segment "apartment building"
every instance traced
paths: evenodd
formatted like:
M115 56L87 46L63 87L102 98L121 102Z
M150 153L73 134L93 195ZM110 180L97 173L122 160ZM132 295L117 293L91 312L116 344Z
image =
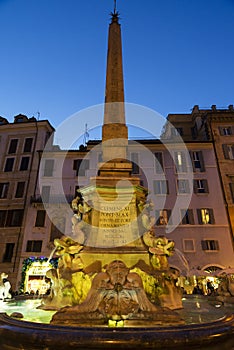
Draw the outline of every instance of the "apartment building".
M13 289L17 288L17 282L20 258L23 248L22 244L25 236L25 229L27 225L28 215L27 211L30 206L30 199L35 190L35 185L37 181L39 161L39 155L38 151L43 149L48 139L52 134L54 129L47 120L38 121L35 117L29 118L24 115L20 114L14 117L14 122L10 123L6 118L0 117L0 143L1 147L0 158L0 250L0 271L8 274L12 285Z
M218 108L214 105L209 109L199 108L199 106L195 105L192 110L191 114L170 114L167 119L172 123L177 131L186 142L186 140L205 141L210 141L213 145L217 168L220 178L224 201L224 206L225 206L232 236L234 236L234 157L234 109L233 105L229 105L228 108Z
M130 141L128 148L128 157L133 163L133 176L140 177L142 185L149 189L149 198L155 205L150 215L155 216L156 231L158 235L164 235L175 241L177 253L171 259L171 264L181 272L186 268L181 260L181 253L191 268L199 268L209 270L221 269L232 265L233 253L231 234L215 154L212 141L188 141L182 144L172 140L167 144L161 140L142 140L137 142ZM44 221L40 222L43 227L37 228L32 225L42 209L42 200L39 189L36 198L32 200L32 208L30 209L31 225L27 230L24 246L27 246L27 242L36 238L41 241L43 254L49 254L48 244L57 236L55 225L61 233L71 233L71 222L72 212L70 208L70 203L77 188L88 185L90 178L96 176L98 169L98 163L101 158L101 153L97 146L98 142L91 140L83 151L65 151L59 150L46 153L41 165L41 190L45 197L44 202L48 202L47 213L53 224L49 227Z
M188 117L169 115L170 124L160 139L129 141L127 158L133 162L133 176L140 177L142 185L149 189L148 199L154 203L150 216L154 216L157 235L164 235L175 241L176 251L170 262L171 266L184 273L188 267L209 270L222 269L233 265L233 251L232 230L227 209L223 181L218 164L228 162L225 171L232 175L230 158L226 160L223 145L221 154L217 152L216 140L206 137L208 128L201 124L200 138L193 139L191 123L187 123L187 130L180 121ZM78 189L89 184L90 178L96 176L98 171L98 164L101 160L100 141L89 141L87 145L73 150L62 150L51 142L45 151L44 146L54 130L48 121L38 121L34 118L18 115L12 124L2 117L0 121L1 148L0 159L1 164L0 181L0 220L1 250L0 271L8 273L14 289L18 289L21 282L22 268L29 257L49 257L54 247L53 240L64 234L71 235L71 220L73 213L70 205ZM221 134L223 129L216 125L216 131L222 144L230 144L231 137ZM180 127L174 128L173 118L180 122ZM193 116L195 125L201 122ZM230 192L231 187L228 183L226 187ZM223 127L232 126L225 123ZM188 132L190 127L190 137Z

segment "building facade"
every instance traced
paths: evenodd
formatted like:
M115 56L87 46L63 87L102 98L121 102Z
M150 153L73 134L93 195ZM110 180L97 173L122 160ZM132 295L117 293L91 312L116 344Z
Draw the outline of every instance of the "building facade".
M175 254L170 259L170 265L185 274L188 269L201 269L209 271L226 268L234 265L234 260L231 217L232 199L232 171L233 165L231 157L225 158L225 145L231 145L233 124L232 119L221 123L209 117L212 122L212 129L203 125L200 131L200 137L193 139L192 133L185 132L187 126L191 130L191 123L187 123L187 116L169 115L168 119L173 127L166 127L167 136L160 139L129 141L127 158L132 161L133 166L132 175L141 178L141 184L149 190L148 199L154 203L150 214L154 219L157 235L165 235L175 242ZM99 163L102 159L101 148L98 141L91 141L85 146L81 146L79 150L62 150L51 142L47 150L42 152L47 141L54 130L48 121L39 121L22 116L17 116L13 123L9 123L2 117L0 126L2 150L0 156L1 165L0 180L0 216L1 252L0 271L8 274L14 289L19 289L24 262L31 257L49 257L54 247L53 240L64 235L72 235L71 219L73 214L70 202L75 198L77 189L88 185L91 178L97 175ZM178 142L178 135L182 136L183 143ZM210 129L215 138L208 137ZM173 118L180 122L178 127ZM221 135L225 132L231 135ZM194 122L199 123L199 118Z
M21 254L24 249L23 244L28 219L28 215L27 211L30 206L30 200L32 195L35 191L35 184L37 183L38 171L38 167L40 162L38 150L42 150L54 130L48 121L38 121L34 118L28 118L24 115L20 114L14 118L14 123L9 123L6 118L0 118L0 142L1 146L0 159L0 234L1 238L0 243L0 271L8 274L14 290L16 288Z
M223 194L224 203L226 210L232 236L234 236L234 176L233 178L234 170L234 109L233 105L229 105L227 109L223 108L218 108L214 105L209 109L202 109L195 105L191 113L192 114L170 114L167 119L173 124L178 132L183 138L185 140L206 141L210 141L213 145L217 168L221 182L221 186Z

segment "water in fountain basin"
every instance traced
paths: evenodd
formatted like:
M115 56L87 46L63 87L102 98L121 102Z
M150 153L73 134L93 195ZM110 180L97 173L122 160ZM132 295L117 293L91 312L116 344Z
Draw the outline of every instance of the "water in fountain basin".
M185 296L183 299L183 309L177 311L185 321L186 324L193 324L210 322L221 318L230 313L234 311L233 306L228 307L224 307L219 303L210 304L205 296L200 296L194 295L192 296ZM26 300L14 300L7 302L0 301L0 311L6 313L10 316L14 312L18 312L24 315L23 320L32 322L49 324L53 315L57 311L52 311L37 309L41 302L41 300L37 299L30 299Z
M6 302L0 301L0 312L5 312L6 314L10 316L11 314L15 312L19 313L23 315L23 320L28 321L39 323L50 323L50 321L55 311L46 311L38 309L37 308L41 303L41 299L28 299L26 300L13 300Z

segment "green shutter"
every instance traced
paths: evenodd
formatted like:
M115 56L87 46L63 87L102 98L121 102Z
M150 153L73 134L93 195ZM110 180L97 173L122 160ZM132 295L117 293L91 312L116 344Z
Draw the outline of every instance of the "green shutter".
M209 213L210 221L209 219L210 224L214 224L215 222L213 209L209 209Z
M188 213L189 221L190 224L194 224L194 219L193 210L192 209L188 209Z
M201 151L198 152L199 156L200 164L201 166L200 171L203 172L205 171L205 167L204 163L203 152Z
M204 181L204 185L205 193L209 193L208 183L207 179L202 180Z
M201 209L197 209L197 213L198 221L199 224L202 224L202 218L201 213Z

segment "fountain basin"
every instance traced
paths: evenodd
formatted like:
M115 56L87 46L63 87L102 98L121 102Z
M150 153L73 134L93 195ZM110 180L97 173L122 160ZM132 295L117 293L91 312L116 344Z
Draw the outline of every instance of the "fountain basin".
M229 350L234 349L234 315L231 314L215 321L199 324L182 325L170 327L136 327L110 328L102 326L88 327L82 327L60 326L56 325L35 323L11 318L5 313L0 313L0 348L3 350L10 350L19 349L30 350L75 349L135 349L139 346L144 349L206 349L225 349Z

